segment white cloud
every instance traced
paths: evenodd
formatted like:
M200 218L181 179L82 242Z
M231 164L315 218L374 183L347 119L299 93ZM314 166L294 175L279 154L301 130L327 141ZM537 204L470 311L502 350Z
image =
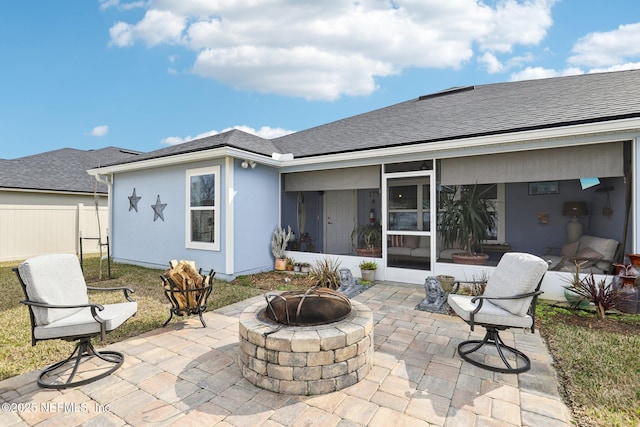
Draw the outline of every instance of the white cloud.
M528 67L519 72L511 74L510 79L512 81L517 81L539 79L544 78L565 76L585 74L620 71L640 69L640 62L629 62L629 63L614 65L609 67L597 68L592 68L585 71L577 67L569 67L562 70L557 70L540 67Z
M510 79L512 81L532 80L537 79L565 76L584 74L584 71L578 68L567 68L563 70L557 70L540 67L527 67L522 71L515 73L511 74Z
M402 69L419 67L460 68L474 57L474 47L480 47L486 65L499 66L494 52L510 52L515 45L535 45L543 39L551 23L551 9L556 0L499 0L494 7L477 0L428 1L424 0L398 0L391 2L376 0L345 1L341 0L310 1L290 0L272 0L266 3L253 0L217 1L191 0L151 0L143 19L134 23L118 22L110 28L110 45L128 46L138 43L153 46L165 44L180 45L196 52L193 72L239 89L314 99L333 100L345 95L354 96L370 94L377 89L376 78L402 73ZM103 4L124 5L117 0L106 0Z
M110 44L115 45L120 47L132 45L135 40L142 40L147 46L152 47L163 43L172 44L179 44L185 25L186 18L175 14L170 11L151 9L146 12L142 20L134 25L127 24L123 22L119 22L109 29L111 39Z
M290 134L295 132L295 131L278 128L272 128L268 126L264 126L257 130L251 127L244 125L237 125L235 126L226 128L220 131L214 130L199 134L194 137L191 136L181 137L174 136L165 138L161 142L167 145L175 145L184 143L189 141L203 138L236 129L267 139L271 139Z
M608 32L600 32L590 33L578 40L572 50L573 55L568 60L569 64L593 67L608 67L623 64L633 58L638 58L640 55L640 23L635 24L621 25L615 30Z
M545 78L556 77L560 75L560 72L556 70L539 67L528 67L521 71L511 74L510 79L512 81L517 81L539 79Z
M627 63L614 65L609 67L601 68L596 68L589 70L590 73L605 72L621 71L628 70L633 70L640 69L640 62L629 62Z
M137 8L145 7L145 1L136 1L128 3L121 3L120 0L99 0L99 6L100 10L106 10L112 7L122 10L129 10Z
M492 29L479 39L481 49L500 52L511 52L514 45L537 45L545 38L548 29L552 24L551 9L557 0L528 0L521 2L514 0L498 1L490 23Z
M104 136L108 133L109 129L107 125L102 125L94 127L90 133L90 135L100 137Z
M493 53L489 52L485 52L483 55L478 58L479 62L484 65L489 73L495 73L502 72L505 67L497 58Z

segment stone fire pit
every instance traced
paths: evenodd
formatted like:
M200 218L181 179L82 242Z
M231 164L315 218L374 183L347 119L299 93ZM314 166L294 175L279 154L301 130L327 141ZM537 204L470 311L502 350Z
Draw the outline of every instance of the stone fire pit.
M366 305L351 300L351 311L342 319L334 322L311 326L291 326L277 323L265 316L265 311L268 307L265 302L259 302L248 307L240 316L239 328L240 352L239 361L243 377L256 386L278 393L300 395L313 395L329 393L352 385L365 378L373 363L373 313Z

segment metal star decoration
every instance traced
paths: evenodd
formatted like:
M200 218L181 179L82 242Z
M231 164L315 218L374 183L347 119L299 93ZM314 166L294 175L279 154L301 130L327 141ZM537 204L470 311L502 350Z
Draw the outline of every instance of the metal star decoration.
M154 212L154 223L159 217L163 222L164 220L163 211L167 204L162 204L161 201L159 194L157 197L156 204L151 206Z
M136 195L136 190L134 187L132 195L128 197L129 201L129 210L130 212L133 208L138 213L138 209L137 205L141 197Z

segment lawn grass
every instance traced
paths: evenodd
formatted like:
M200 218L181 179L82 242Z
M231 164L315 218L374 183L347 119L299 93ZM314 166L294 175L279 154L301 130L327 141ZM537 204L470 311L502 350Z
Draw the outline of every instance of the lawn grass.
M640 426L640 359L638 355L640 348L640 335L638 331L639 315L609 315L606 321L608 325L605 327L595 313L568 310L547 305L539 305L537 312L541 321L541 330L546 339L565 392L566 398L574 413L579 425L616 426Z
M12 270L18 263L0 263L0 287L3 291L0 295L0 357L0 380L44 367L69 356L75 344L60 340L41 341L35 346L31 347L30 325L27 307L19 303L24 297L17 278ZM108 279L106 261L102 265L102 279L100 279L98 257L84 258L84 275L89 286L104 287L126 286L135 290L133 297L138 303L138 313L106 337L105 343L94 340L94 344L98 347L123 340L160 327L169 317L169 303L162 291L160 275L163 271L125 264L111 263L112 279ZM208 301L208 309L211 310L264 293L263 289L256 288L248 281L242 278L231 283L215 280L214 289ZM101 303L124 302L122 292L89 292L89 298L92 302Z

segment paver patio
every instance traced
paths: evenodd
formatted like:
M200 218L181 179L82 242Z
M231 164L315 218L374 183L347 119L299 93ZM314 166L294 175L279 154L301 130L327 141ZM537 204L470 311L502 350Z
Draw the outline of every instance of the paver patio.
M546 347L538 332L508 331L501 334L506 342L515 342L532 360L531 371L518 375L493 373L463 362L456 353L457 344L470 336L469 327L457 317L418 311L413 308L425 298L423 286L388 282L380 282L354 299L374 310L375 363L366 378L354 385L326 395L310 396L281 395L255 387L241 376L238 361L238 320L244 308L264 298L260 296L204 314L208 328L202 328L197 317L182 321L174 321L168 326L110 346L126 354L125 364L111 376L86 386L62 391L39 389L36 383L37 371L0 381L0 426L118 426L129 425L188 426L192 425L267 426L488 426L571 426L571 416L558 391L558 382ZM473 334L482 337L484 330L479 326Z

